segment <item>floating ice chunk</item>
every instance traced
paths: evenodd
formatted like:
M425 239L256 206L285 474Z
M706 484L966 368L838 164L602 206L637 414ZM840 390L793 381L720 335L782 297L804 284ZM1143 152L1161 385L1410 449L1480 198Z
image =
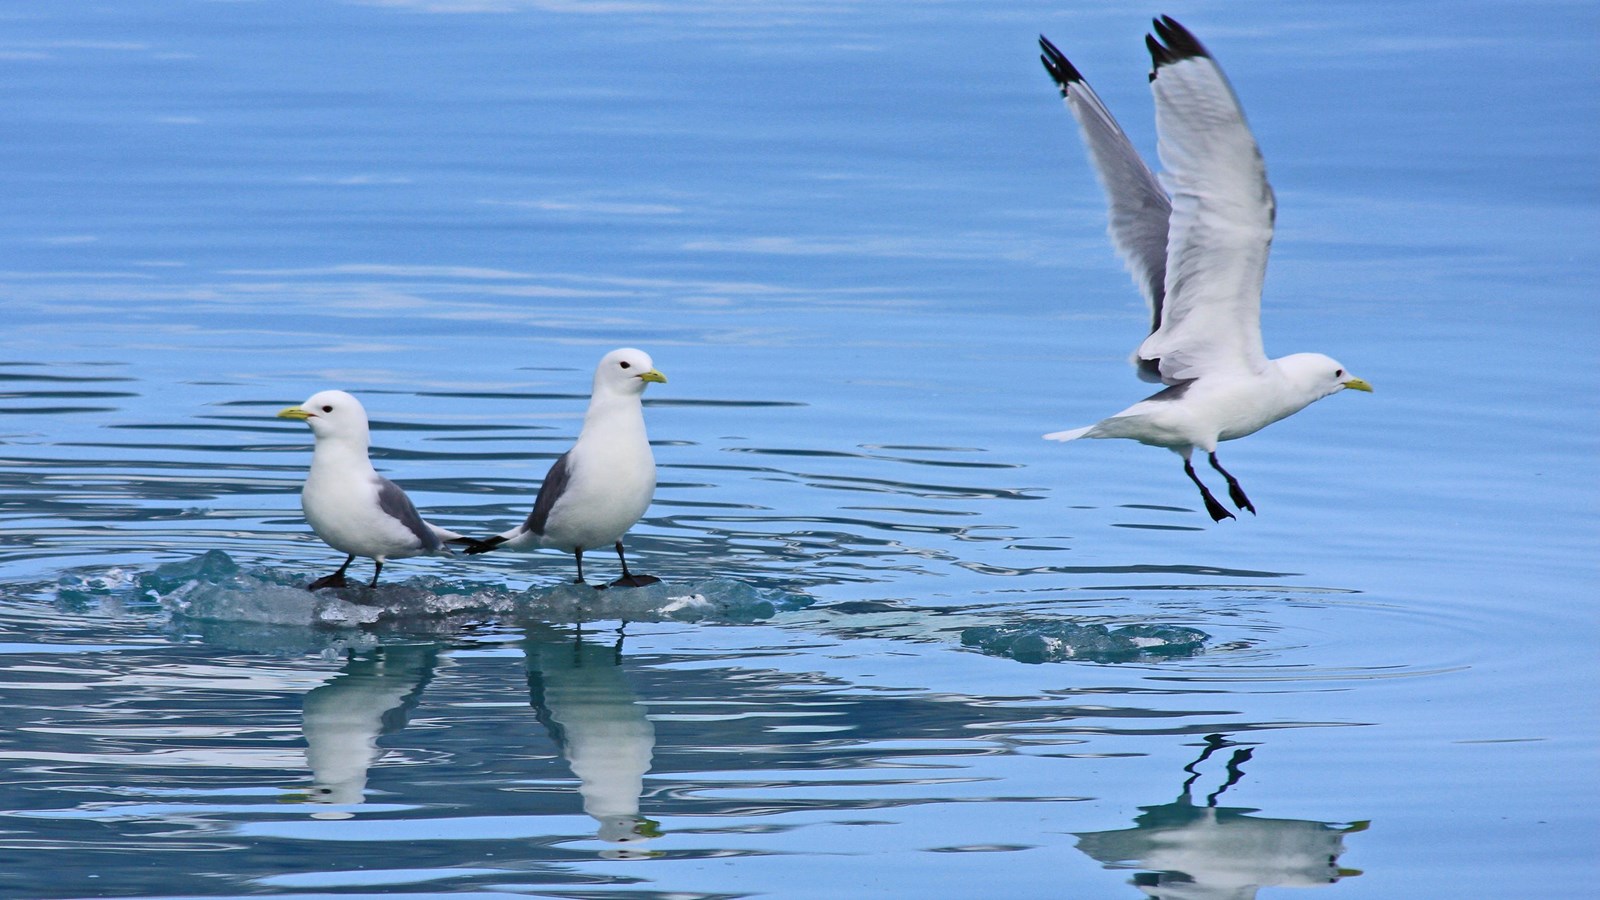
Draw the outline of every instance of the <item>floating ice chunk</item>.
M240 572L240 567L224 551L212 549L195 558L162 564L149 574L140 577L140 586L146 590L161 592L174 589L188 582L200 581L217 582Z
M962 643L989 655L1008 657L1026 663L1078 660L1101 662L1123 662L1141 659L1191 656L1202 652L1209 635L1199 630L1181 626L1136 624L1110 628L1100 624L1081 624L1058 620L1040 620L1016 624L968 627L962 631Z
M158 596L162 606L176 616L199 620L290 626L355 627L376 622L379 616L378 608L360 606L337 596L313 594L301 588L279 584L242 572L219 581L197 580L188 582Z
M241 567L223 551L213 549L197 557L164 564L144 574L123 568L69 573L58 581L58 596L64 599L101 599L119 594L157 602L175 618L203 632L215 629L198 623L224 623L242 626L342 629L394 626L406 630L447 631L467 621L536 619L549 622L572 622L601 620L754 622L812 604L811 597L771 588L764 589L727 578L708 578L682 583L662 583L640 588L597 588L565 582L518 591L500 584L427 576L382 583L375 588L361 585L307 592L304 574L263 567Z
M516 593L499 586L476 584L424 577L372 587L358 586L312 593L304 588L304 575L267 568L242 568L224 552L213 549L200 556L163 565L137 579L140 591L157 602L176 618L193 621L293 627L356 628L388 620L441 618L461 611L484 612L510 608Z

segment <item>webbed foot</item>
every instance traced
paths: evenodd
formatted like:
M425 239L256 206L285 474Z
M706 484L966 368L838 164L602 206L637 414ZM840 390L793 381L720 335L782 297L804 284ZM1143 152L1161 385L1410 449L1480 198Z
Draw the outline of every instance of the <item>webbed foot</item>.
M315 580L306 587L308 591L316 591L325 588L342 588L347 586L347 582L343 570L342 570Z
M629 573L610 583L610 587L641 587L662 582L660 578L650 575L637 575Z
M1207 491L1203 496L1207 511L1215 522L1219 522L1225 519L1232 519L1237 518L1228 510Z
M1230 481L1229 486L1230 497L1238 508L1248 511L1253 515L1256 515L1256 510L1240 487L1236 482Z

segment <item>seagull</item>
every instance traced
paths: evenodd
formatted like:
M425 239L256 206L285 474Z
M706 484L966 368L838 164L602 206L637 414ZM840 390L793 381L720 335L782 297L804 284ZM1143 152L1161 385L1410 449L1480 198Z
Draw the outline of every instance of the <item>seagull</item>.
M651 357L639 349L621 348L606 354L595 369L591 398L579 436L573 446L554 462L544 479L532 511L523 523L494 537L471 541L464 552L477 555L504 546L510 549L556 548L575 555L578 583L583 585L583 551L614 544L623 575L609 586L641 586L660 582L655 576L633 574L628 570L621 537L641 518L653 498L656 470L643 419L641 397L648 383L666 383L666 377L654 367Z
M1244 437L1344 389L1372 392L1372 386L1323 353L1299 353L1274 359L1265 356L1260 327L1260 301L1276 206L1261 155L1237 99L1219 66L1195 36L1171 17L1161 17L1145 40L1154 62L1150 80L1155 101L1159 157L1166 173L1158 181L1109 111L1063 53L1041 34L1042 61L1077 122L1108 200L1111 238L1153 313L1150 332L1132 357L1140 380L1166 385L1161 391L1094 425L1044 435L1050 440L1125 438L1179 453L1214 522L1233 517L1197 476L1190 458L1196 449L1206 452L1211 466L1224 477L1235 506L1256 513L1237 480L1217 461L1217 442Z
M358 399L342 390L320 391L300 405L281 410L276 417L306 421L316 438L311 465L302 493L302 508L313 531L326 543L349 556L336 572L313 581L307 590L346 586L345 573L357 556L372 558L376 566L370 586L376 586L385 560L424 555L451 555L446 543L468 543L470 539L424 521L400 486L375 472L367 455L370 442L368 416Z

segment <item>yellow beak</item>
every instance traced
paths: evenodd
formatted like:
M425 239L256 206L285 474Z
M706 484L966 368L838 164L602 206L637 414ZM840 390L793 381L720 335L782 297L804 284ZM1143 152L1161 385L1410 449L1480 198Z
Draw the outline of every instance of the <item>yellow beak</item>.
M277 418L304 420L310 417L311 413L298 406L294 406L279 411L276 415Z
M652 369L648 371L640 374L637 377L644 382L667 383L667 377L656 369Z
M1366 380L1359 378L1352 378L1343 382L1345 388L1371 393L1374 389Z

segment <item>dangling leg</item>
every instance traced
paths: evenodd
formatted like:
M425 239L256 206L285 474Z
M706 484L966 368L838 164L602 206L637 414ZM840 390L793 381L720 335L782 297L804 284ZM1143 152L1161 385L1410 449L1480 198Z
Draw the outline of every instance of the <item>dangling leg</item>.
M342 566L334 573L315 580L308 586L307 590L314 591L327 587L346 587L345 573L356 557L350 553Z
M1189 459L1185 456L1184 463L1184 471L1199 489L1205 503L1207 511L1215 521L1220 521L1225 518L1236 518L1230 512L1217 501L1206 486L1198 477Z
M1250 512L1254 515L1256 511L1242 490L1236 479L1219 464L1215 451L1208 454L1210 464L1215 470L1224 475L1229 488L1230 497L1239 508Z
M620 539L616 542L615 547L622 569L622 577L611 583L611 586L623 586L638 587L661 582L659 578L649 575L634 575L629 572L625 559L622 541Z
M381 557L379 558L374 558L375 568L374 575L368 586L370 588L376 588L383 565L383 561Z

